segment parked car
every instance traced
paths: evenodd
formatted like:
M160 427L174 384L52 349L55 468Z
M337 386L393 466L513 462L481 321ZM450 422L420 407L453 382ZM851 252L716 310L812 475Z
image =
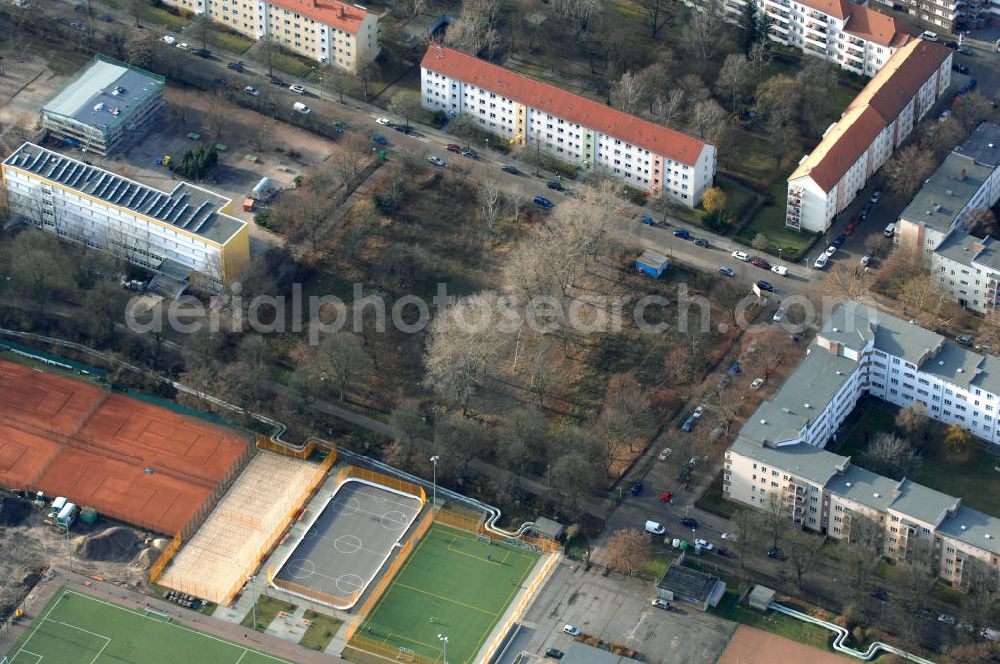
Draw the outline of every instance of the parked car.
M393 129L398 132L405 134L412 134L413 130L412 126L401 124L393 124Z
M550 658L557 659L561 659L564 655L563 651L553 647L551 647L546 650L545 655Z
M200 48L193 51L193 54L199 57L204 58L210 58L211 53L208 49Z
M736 541L736 538L732 533L724 532L719 536L724 540Z
M643 489L643 486L642 482L637 482L633 484L630 490L630 494L634 497L640 495Z
M784 307L779 307L774 314L772 318L773 322L780 322L783 318L785 311Z
M957 337L956 336L956 341L961 344L965 346L972 346L972 337L968 335L962 335Z
M766 292L773 293L775 290L774 286L769 282L765 280L759 280L755 283L759 289Z
M856 228L856 224L853 221L847 225L843 231L843 235L847 236L851 236Z
M655 521L647 520L645 523L644 528L645 532L653 535L660 536L664 535L666 532L665 527L661 524Z
M293 105L293 110L300 113L305 114L311 114L311 109L306 104L299 102L295 102Z
M734 277L736 273L730 266L724 265L719 267L719 272L724 275L728 277Z
M830 245L825 251L825 253L827 257L831 257L835 254L837 250L837 246L833 245Z
M785 266L776 265L771 267L771 271L776 274L780 276L787 276L788 270L789 269Z
M777 547L772 547L768 549L767 554L768 557L777 560L784 560L785 558L783 552Z
M648 215L642 215L640 218L640 222L645 225L653 226L655 223L654 219Z
M446 145L446 150L455 153L460 153L462 150L461 146L456 144L450 144Z
M651 605L656 608L667 610L671 607L668 601L657 598L651 600Z
M514 175L519 175L520 171L515 167L511 165L505 165L501 167L501 170L507 173Z
M572 636L577 636L581 635L581 630L578 628L570 624L564 625L563 632L566 634Z
M243 72L244 68L242 61L237 62L230 62L226 65L228 69L238 72Z
M838 248L842 247L845 242L846 238L842 235L838 235L831 243L833 247Z
M765 259L759 257L755 257L750 260L751 264L762 269L771 270L771 264Z
M943 45L950 49L955 50L957 50L959 47L958 43L954 41L947 41L943 43Z
M683 526L688 528L695 529L698 527L698 523L696 519L692 518L682 518L680 521Z
M168 35L163 35L165 36L161 37L161 41L169 45L172 45L176 43L176 38L172 36Z
M294 84L289 86L289 90L295 94L304 95L306 91L305 90L304 86L298 84Z
M186 51L190 50L190 48L189 44L185 42L181 42L181 43L176 44L176 47L184 51Z
M696 419L700 418L703 415L705 408L704 404L698 406L692 414L692 416Z
M716 553L721 556L728 558L732 558L736 556L730 552L727 548L723 547L716 548Z
M549 200L541 196L537 196L532 200L538 206L546 209L550 209L554 207L554 204Z
M695 545L707 551L711 551L715 548L711 543L706 540L702 539L695 539Z
M746 253L742 251L734 251L731 255L734 259L739 260L744 262L748 262L750 260L750 256Z
M97 15L97 18L103 22L110 23L114 21L114 18L112 14L105 12Z
M478 153L474 150L467 148L460 152L460 154L466 157L473 159L478 159Z
M869 593L872 597L884 602L888 600L888 596L886 591L882 589L877 589Z
M969 68L967 65L960 63L954 63L952 67L953 70L961 74L969 74Z
M861 266L866 267L870 266L871 260L872 260L870 255L865 255L861 258L860 262Z
M694 241L694 245L704 248L709 248L710 244L708 240L703 238L699 238Z
M955 618L948 614L940 614L937 618L938 621L942 623L951 625L955 624Z
M269 82L273 85L280 87L284 87L286 84L282 79L275 77L270 77Z
M384 147L388 147L390 145L387 139L379 134L373 134L371 137L371 141L375 143Z
M430 156L426 159L434 165L440 167L445 167L446 163L443 160L436 156Z
M673 236L683 239L691 239L691 235L687 230L683 229L678 229L673 232Z
M751 382L750 387L752 390L756 390L760 388L763 384L764 380L762 378L758 377Z
M658 456L659 461L664 461L669 458L672 453L672 448L667 447L662 450Z
M661 502L667 503L671 502L673 496L672 492L668 491L662 491L660 498Z
M249 85L244 87L244 92L253 96L259 96L259 91L255 86Z
M958 52L966 56L974 56L974 52L969 48L965 46L963 46L958 49Z
M689 432L692 430L694 423L694 418L689 417L682 423L681 430L685 432Z
M375 120L376 124L383 126L389 126L393 124L392 121L384 117L380 117Z
M825 253L823 253L815 260L814 265L814 269L822 269L828 264L829 256Z
M557 181L548 181L546 187L552 190L558 191L562 191L563 187L561 183Z

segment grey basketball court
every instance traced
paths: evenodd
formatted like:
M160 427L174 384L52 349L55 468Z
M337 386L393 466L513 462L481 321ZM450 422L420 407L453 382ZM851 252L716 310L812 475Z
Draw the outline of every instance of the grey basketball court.
M378 573L422 508L420 498L383 488L355 479L349 479L339 486L328 503L322 509L274 577L276 581L288 581L320 592L331 597L330 605L341 610L350 608Z

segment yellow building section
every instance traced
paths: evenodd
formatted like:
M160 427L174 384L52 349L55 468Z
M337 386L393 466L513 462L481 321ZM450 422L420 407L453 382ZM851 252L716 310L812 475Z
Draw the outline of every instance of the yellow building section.
M515 133L515 140L517 144L522 145L525 143L526 133L526 107L522 104L515 103L514 106L516 120Z
M221 255L222 281L228 285L231 284L243 275L249 267L250 263L249 236L249 224L246 224L222 246Z

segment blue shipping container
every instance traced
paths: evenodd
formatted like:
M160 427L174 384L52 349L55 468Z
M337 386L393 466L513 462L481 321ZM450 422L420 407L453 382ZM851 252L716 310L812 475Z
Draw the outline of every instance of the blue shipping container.
M636 268L637 270L654 278L659 278L668 267L668 261L666 257L647 250L636 260Z

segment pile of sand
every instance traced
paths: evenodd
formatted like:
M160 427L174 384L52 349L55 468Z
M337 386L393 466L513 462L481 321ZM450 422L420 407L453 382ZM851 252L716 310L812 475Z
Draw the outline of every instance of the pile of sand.
M17 497L8 495L0 497L0 526L13 527L20 525L26 519L30 513L32 508L30 503Z
M101 561L117 561L124 562L132 560L140 547L141 541L136 532L129 528L116 526L95 534L79 537L74 540L75 555L81 559Z

